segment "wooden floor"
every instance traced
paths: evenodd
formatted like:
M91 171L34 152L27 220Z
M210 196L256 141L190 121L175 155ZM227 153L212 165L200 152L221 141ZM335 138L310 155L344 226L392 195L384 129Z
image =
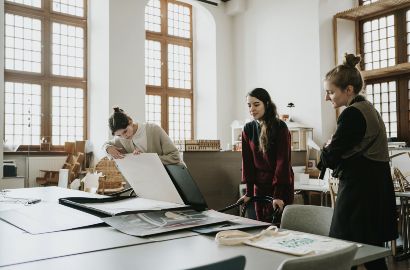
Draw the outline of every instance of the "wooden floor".
M390 270L410 270L410 259L406 260L399 261L395 261L391 256L387 258L387 262L388 268ZM358 270L365 270L365 267L359 265Z
M388 269L393 270L406 270L410 269L410 261L409 259L400 261L395 261L391 256L387 258L388 265Z

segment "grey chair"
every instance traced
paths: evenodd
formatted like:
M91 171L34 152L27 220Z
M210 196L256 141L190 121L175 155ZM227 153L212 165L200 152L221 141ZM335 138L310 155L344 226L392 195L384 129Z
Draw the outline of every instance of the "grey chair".
M335 251L323 254L310 256L301 257L296 259L289 259L285 261L279 266L278 270L330 270L328 269L337 270L350 270L351 268L353 259L358 249L357 245L353 244L345 248Z
M330 226L333 214L333 209L329 207L316 206L310 205L289 205L285 207L282 216L281 224L280 228L292 230L325 236L329 235Z
M221 261L214 263L193 268L187 269L190 270L242 270L245 268L246 260L245 256L241 255L242 256L238 256Z

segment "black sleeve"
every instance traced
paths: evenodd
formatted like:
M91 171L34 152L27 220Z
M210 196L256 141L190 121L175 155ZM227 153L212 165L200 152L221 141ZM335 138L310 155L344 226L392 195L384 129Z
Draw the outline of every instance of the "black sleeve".
M335 134L332 136L331 143L327 147L323 148L321 155L320 161L319 168L327 168L334 169L339 164L341 160L341 156L346 152L361 142L365 134L366 130L366 121L363 115L357 108L353 107L347 107L342 113L339 117Z

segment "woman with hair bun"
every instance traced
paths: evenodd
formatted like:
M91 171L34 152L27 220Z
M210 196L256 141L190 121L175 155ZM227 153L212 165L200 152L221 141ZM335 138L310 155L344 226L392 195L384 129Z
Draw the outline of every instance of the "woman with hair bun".
M132 153L136 154L143 153L157 153L163 164L177 164L182 163L178 150L164 130L159 126L153 123L144 123L134 122L123 110L118 107L113 107L114 112L109 119L109 126L112 133L115 137L103 145L103 149L114 159L123 158L125 153Z
M247 94L247 101L249 112L254 120L245 125L242 134L242 181L247 185L246 194L241 198L245 203L249 201L251 196L270 196L274 198L272 204L256 203L256 211L257 219L263 221L272 222L273 209L279 207L281 210L286 205L293 203L294 193L294 176L291 163L290 133L285 122L281 121L278 117L276 106L272 101L268 92L262 88L256 88Z
M332 221L329 236L341 239L379 246L383 246L386 241L394 240L398 237L397 224L396 204L389 163L387 140L385 125L379 113L365 97L359 94L363 88L363 80L360 72L356 67L361 58L352 54L346 54L344 63L327 72L324 82L324 86L326 93L325 99L331 102L334 108L346 107L338 118L336 131L329 142L322 150L320 163L318 165L321 169L328 168L333 169L333 176L339 178L339 187ZM366 269L387 269L385 258L365 263Z

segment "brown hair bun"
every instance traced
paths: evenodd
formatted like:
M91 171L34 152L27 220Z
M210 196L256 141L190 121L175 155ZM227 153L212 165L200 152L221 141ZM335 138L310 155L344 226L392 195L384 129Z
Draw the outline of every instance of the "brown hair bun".
M355 68L358 63L360 63L361 59L361 56L359 55L349 54L345 53L343 64L349 67L354 68Z
M113 106L114 113L118 113L123 112L122 108L121 110L118 106L114 107Z

